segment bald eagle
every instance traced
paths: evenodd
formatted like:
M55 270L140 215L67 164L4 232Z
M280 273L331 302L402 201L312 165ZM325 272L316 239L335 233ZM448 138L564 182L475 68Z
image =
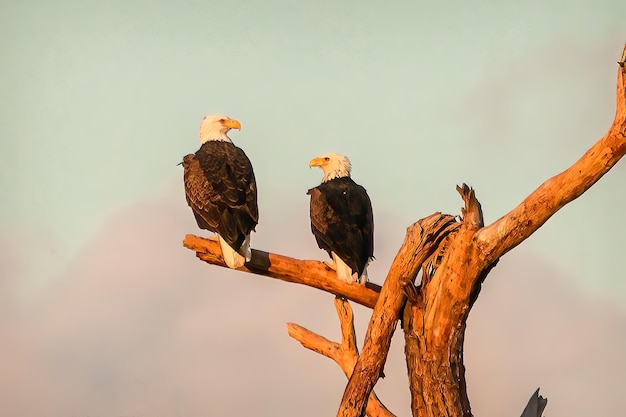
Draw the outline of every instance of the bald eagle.
M229 268L238 268L251 259L250 234L258 223L257 188L252 165L243 150L233 144L227 134L230 129L240 129L241 125L238 121L222 115L208 115L203 120L200 127L200 136L201 148L194 154L186 155L183 160L185 193L188 204L191 208L199 227L216 233L225 262Z
M348 158L334 153L311 159L309 167L320 167L325 173L321 184L307 192L310 197L310 211L311 229L320 249L326 250L333 261L331 268L335 269L340 280L347 283L358 282L364 285L367 280L367 266L373 258L374 243L373 238L374 234L373 213L370 199L365 189L351 179L351 164Z

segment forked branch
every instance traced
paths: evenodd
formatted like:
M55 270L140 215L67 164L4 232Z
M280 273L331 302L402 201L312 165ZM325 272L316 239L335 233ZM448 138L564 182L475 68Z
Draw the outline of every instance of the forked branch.
M348 301L336 296L335 301L335 307L337 311L341 328L342 340L341 344L333 342L305 328L293 323L287 323L288 332L290 336L298 341L306 348L314 351L332 359L340 366L348 379L352 373L358 357L352 310ZM368 416L395 417L380 401L374 392L372 391L369 397L366 413Z

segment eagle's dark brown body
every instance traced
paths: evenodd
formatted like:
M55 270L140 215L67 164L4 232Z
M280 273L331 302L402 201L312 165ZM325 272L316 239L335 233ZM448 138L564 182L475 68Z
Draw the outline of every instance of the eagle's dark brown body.
M187 155L183 158L185 191L187 201L193 212L199 227L219 234L235 251L239 250L246 238L258 223L257 189L252 166L244 151L227 141L210 140L204 143L196 153Z
M309 190L307 194L311 195L310 208L311 230L315 237L319 247L327 251L330 256L332 251L338 256L360 277L369 261L373 258L374 246L374 234L373 213L370 199L365 189L356 183L349 177L341 177L324 182L318 186Z

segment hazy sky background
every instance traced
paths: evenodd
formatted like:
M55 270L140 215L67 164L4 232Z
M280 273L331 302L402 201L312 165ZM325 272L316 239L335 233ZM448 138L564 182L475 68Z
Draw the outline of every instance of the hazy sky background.
M180 159L198 148L198 125L206 113L224 113L241 121L243 129L230 135L253 161L259 188L260 223L252 247L303 258L325 259L309 231L307 189L319 183L322 172L307 169L310 158L328 152L344 153L353 160L353 178L367 188L376 211L376 261L370 269L371 280L381 283L409 224L438 210L458 215L462 202L453 187L463 181L475 187L488 224L510 210L543 181L568 167L608 130L614 114L616 64L626 37L626 1L461 2L293 1L268 0L243 2L29 1L0 3L0 193L0 416L101 416L334 415L346 381L335 363L306 351L287 336L284 322L294 321L333 339L340 336L330 295L203 264L180 245L185 233L200 233L184 200ZM626 282L621 261L626 245L622 216L626 205L622 162L588 192L560 212L529 239L504 258L490 276L470 317L466 339L467 379L475 416L519 415L529 395L538 385L549 399L548 416L620 415L626 368ZM386 370L388 377L376 386L383 402L399 416L410 416L401 334L397 334ZM369 310L355 306L360 337L367 324Z

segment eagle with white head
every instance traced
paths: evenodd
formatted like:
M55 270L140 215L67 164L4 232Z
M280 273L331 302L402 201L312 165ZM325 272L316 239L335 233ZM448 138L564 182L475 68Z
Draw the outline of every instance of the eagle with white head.
M312 159L308 167L318 167L322 169L324 174L321 184L307 191L310 196L310 211L311 229L320 249L326 250L333 260L333 264L329 266L335 270L339 279L347 283L358 282L364 285L367 281L367 266L374 258L374 227L372 205L366 190L351 179L351 161L345 156L337 154L328 154Z
M220 245L225 263L231 268L238 268L251 259L250 234L255 228L258 222L257 189L254 173L251 163L243 150L233 144L228 135L229 130L242 128L240 122L223 115L208 115L203 120L200 127L200 149L194 154L186 155L183 160L185 192L188 204L191 208L199 227L215 233Z

